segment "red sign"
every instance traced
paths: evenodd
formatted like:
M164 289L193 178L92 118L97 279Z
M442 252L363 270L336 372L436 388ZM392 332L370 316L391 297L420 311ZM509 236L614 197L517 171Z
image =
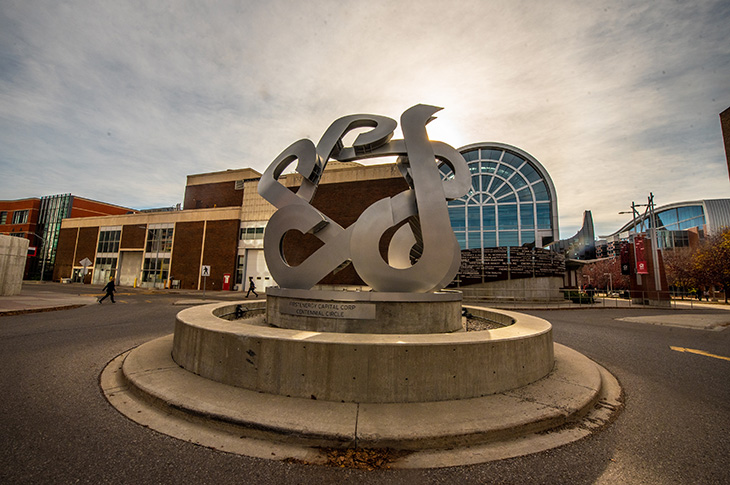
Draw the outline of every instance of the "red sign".
M230 290L230 285L231 275L227 273L223 275L223 279L222 290L226 291Z
M645 242L643 236L637 236L635 240L635 248L636 260L637 274L648 274L648 267L645 254Z
M35 257L37 254L37 247L29 246L28 249L28 257Z

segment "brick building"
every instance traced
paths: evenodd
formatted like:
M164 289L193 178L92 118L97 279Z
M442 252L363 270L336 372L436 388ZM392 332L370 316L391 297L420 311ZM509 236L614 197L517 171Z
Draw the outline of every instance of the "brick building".
M64 220L61 226L54 276L55 280L66 278L99 284L114 276L121 286L166 287L219 290L227 285L231 289L243 290L243 284L251 275L256 281L257 287L262 288L275 284L267 269L263 253L263 229L276 208L258 195L258 184L261 174L250 168L187 176L183 209L169 212L141 212L123 215ZM331 162L324 173L312 204L343 226L351 224L365 208L374 202L407 189L407 184L394 164L366 166L356 163ZM292 264L304 259L319 246L315 237L288 235L284 242L286 255ZM328 277L322 283L357 283L358 277L350 267ZM282 176L278 181L294 191L301 183L301 176L294 173ZM80 262L86 257L93 263L85 279ZM210 276L204 279L201 275L202 266L210 266Z
M42 279L49 279L53 273L58 236L61 222L64 218L80 218L133 213L132 209L67 194L61 194L34 198L0 201L0 233L29 239L30 243L29 255L24 272L24 279L32 278L41 279L41 271L45 272Z

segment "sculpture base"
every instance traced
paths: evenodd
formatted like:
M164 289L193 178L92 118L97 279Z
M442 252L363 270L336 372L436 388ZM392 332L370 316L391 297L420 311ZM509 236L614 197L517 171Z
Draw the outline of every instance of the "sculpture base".
M448 333L462 330L461 311L461 292L443 292L418 294L410 293L361 292L351 291L299 290L275 288L267 288L267 324L281 328L319 332L379 334L403 334Z
M249 323L245 319L229 321L218 316L234 314L237 308L259 308L264 302L230 302L188 308L177 315L172 356L179 366L202 377L228 385L268 394L348 403L431 402L474 398L518 388L541 379L553 369L554 361L552 331L550 323L535 316L470 307L469 311L493 321L508 320L511 325L495 330L423 334L376 334L327 332L277 328Z

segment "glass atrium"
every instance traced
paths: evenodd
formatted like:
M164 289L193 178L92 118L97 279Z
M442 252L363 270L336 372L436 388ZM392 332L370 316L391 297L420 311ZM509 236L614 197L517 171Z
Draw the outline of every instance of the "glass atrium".
M555 190L548 174L537 161L528 154L514 147L501 144L469 145L459 150L467 161L471 174L472 185L467 196L447 202L452 227L462 249L531 245L542 247L558 238ZM445 179L452 175L449 167L442 163L440 169Z

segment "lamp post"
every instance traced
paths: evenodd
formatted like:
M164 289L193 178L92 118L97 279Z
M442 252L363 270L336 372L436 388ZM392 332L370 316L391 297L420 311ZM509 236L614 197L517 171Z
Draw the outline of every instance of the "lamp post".
M655 207L653 193L650 193L648 200L648 206L651 230L650 235L652 247L652 255L655 284L655 288L657 292L662 291L661 284L661 280L659 272L658 251L657 225L656 223L654 207Z

